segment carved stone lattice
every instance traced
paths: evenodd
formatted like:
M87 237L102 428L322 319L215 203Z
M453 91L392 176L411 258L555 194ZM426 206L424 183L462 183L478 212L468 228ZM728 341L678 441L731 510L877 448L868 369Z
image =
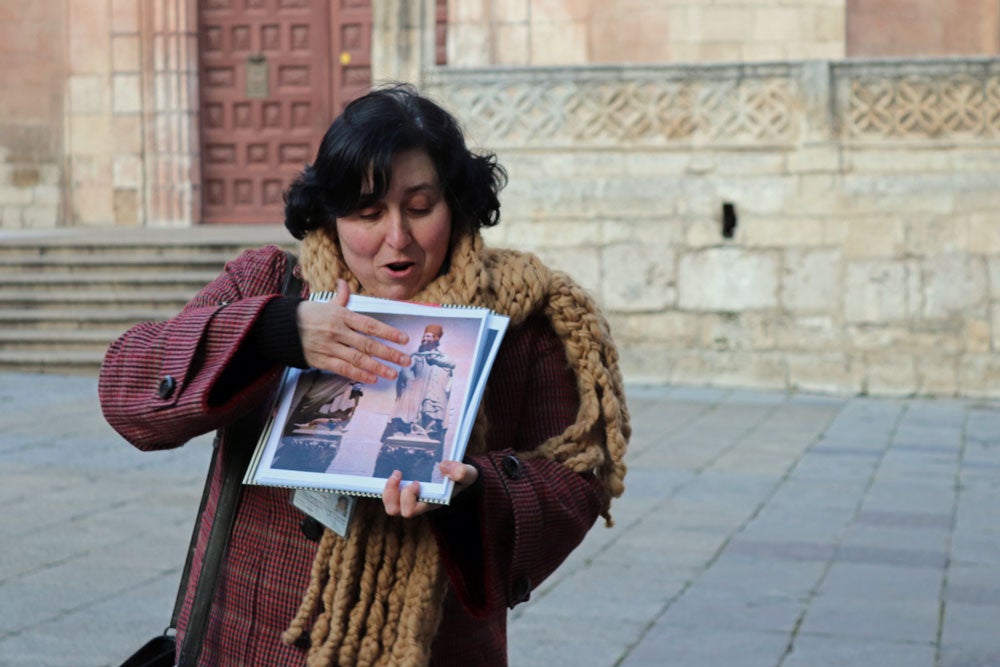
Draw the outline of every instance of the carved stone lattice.
M610 80L580 78L555 82L550 79L474 81L439 78L432 86L435 96L460 114L473 137L492 146L522 147L719 144L791 144L797 139L798 129L795 110L799 107L792 79L779 77L712 80Z
M978 78L965 75L947 76L910 76L895 78L883 76L859 78L850 82L846 129L848 136L858 138L914 139L979 138L1000 138L1000 76Z

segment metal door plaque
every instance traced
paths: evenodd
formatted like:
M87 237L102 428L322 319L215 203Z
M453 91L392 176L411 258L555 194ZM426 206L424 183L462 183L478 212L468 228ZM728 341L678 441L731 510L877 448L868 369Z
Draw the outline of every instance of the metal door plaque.
M268 64L266 58L263 54L252 54L247 57L246 70L246 96L250 99L263 99L269 97L269 87Z

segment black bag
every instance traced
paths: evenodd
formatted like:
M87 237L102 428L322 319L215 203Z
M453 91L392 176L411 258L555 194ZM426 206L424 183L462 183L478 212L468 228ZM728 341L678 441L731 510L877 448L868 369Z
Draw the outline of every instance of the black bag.
M176 649L175 639L173 635L165 633L150 640L124 662L120 667L174 667L175 663Z
M199 531L199 521L196 519L169 627L164 633L151 639L122 663L121 667L171 667L197 664L202 640L207 624L215 582L227 547L239 500L243 476L252 454L252 447L236 448L236 454L226 460L218 505L212 526L193 603L184 645L178 657L174 632L184 599ZM214 468L220 457L219 446L224 431L235 431L239 439L251 437L250 429L259 433L262 424L251 415L227 427L219 428L215 439L212 459L205 483L197 517L201 517L204 511L214 473ZM285 296L299 296L302 286L301 280L292 274L298 260L286 250L286 269L282 291Z

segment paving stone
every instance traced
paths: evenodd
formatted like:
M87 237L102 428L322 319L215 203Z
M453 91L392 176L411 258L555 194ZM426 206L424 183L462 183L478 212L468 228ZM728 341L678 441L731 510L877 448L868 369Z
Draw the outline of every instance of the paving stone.
M659 565L667 576L685 572L700 571L706 563L711 561L722 548L729 537L728 533L699 530L687 530L679 528L668 531L672 538L669 544L664 544L662 538L663 532L654 532L648 529L631 530L617 541L613 550L609 550L607 558L613 561L617 552L630 553L629 560L636 563L654 566Z
M837 560L858 563L885 564L910 567L927 568L944 568L948 560L946 550L942 548L938 550L928 550L901 548L875 547L845 544L837 552Z
M946 600L950 603L996 607L1000 606L1000 586L984 587L981 583L961 585L949 581L946 594Z
M572 614L567 615L555 614L543 609L532 608L518 618L516 623L512 623L508 634L509 648L509 664L519 667L551 667L555 665L612 665L641 635L646 623L615 617L596 618Z
M935 477L929 474L916 479L912 478L876 479L866 494L863 505L864 511L889 512L900 512L904 511L924 513L947 512L953 511L955 503L955 480L953 475Z
M945 619L941 642L941 665L945 667L990 667L1000 664L1000 643L997 639L997 617L989 607L985 608L978 604L967 604L956 602L949 602L945 608Z
M867 486L864 482L845 479L817 480L809 479L802 475L792 474L784 481L768 502L769 508L778 509L790 506L803 515L811 513L828 513L831 517L849 512L852 514L856 511L859 495L865 492Z
M946 531L952 530L953 522L952 513L937 513L894 511L862 510L856 520L859 524L891 528L909 528Z
M878 564L835 562L830 567L823 580L818 593L829 601L835 601L839 598L851 601L861 598L891 601L911 601L924 604L937 605L940 599L944 573L940 570L932 569L898 567Z
M934 645L930 642L920 643L894 642L879 640L863 640L856 638L814 636L803 633L796 638L792 651L780 667L936 667Z
M678 593L681 582L670 578L663 570L662 565L644 564L634 564L627 562L597 562L586 568L579 569L563 580L560 585L534 602L541 610L561 615L604 619L611 618L639 623L657 616L665 607L667 602Z
M739 594L746 597L753 597L757 595L777 596L805 600L821 579L826 566L823 560L805 560L771 559L759 557L750 557L727 549L704 572L692 585L693 588Z
M688 626L674 626L666 624L657 624L645 635L640 643L619 663L623 667L663 667L668 664L686 667L718 667L722 665L737 664L741 667L772 667L780 664L789 642L786 633L748 630L728 630L722 633L716 628L708 627L692 628Z
M827 599L821 594L811 601L800 631L803 635L814 634L838 637L845 643L856 640L887 640L891 641L932 644L937 632L940 615L940 607L936 600L919 605L910 600L902 602L869 597L850 599L842 597Z
M769 505L747 525L740 535L740 539L756 543L769 543L787 541L791 535L802 543L813 544L835 544L849 523L850 514L844 513L842 517L833 512L808 512L796 513L794 507L784 508L775 508Z
M643 506L665 499L677 493L679 488L692 482L697 475L691 471L672 469L649 469L637 468L629 471L626 478L626 489L625 494L618 505L633 501Z
M760 390L752 390L735 388L729 391L725 398L718 403L724 405L743 405L764 406L780 404L786 402L788 397L786 393L778 391Z
M911 527L873 526L854 523L842 534L841 545L844 549L856 548L892 549L897 548L901 544L912 550L930 552L946 552L949 547L951 532L931 529L915 529Z
M701 404L709 404L713 405L722 402L732 391L731 389L712 387L682 386L677 386L672 388L669 394L671 401L684 402L693 402Z
M86 613L69 614L40 624L38 635L20 635L4 642L4 665L59 667L76 666L112 667L119 664L147 640L162 632L169 621L170 601L164 605L166 618L151 618L148 612L150 598L120 596L113 609L94 607ZM107 618L128 614L129 624L109 624ZM45 636L45 642L38 642L37 636Z
M786 540L770 540L736 539L727 546L727 552L734 555L774 561L809 562L827 563L833 559L837 551L837 544L833 542L809 542Z
M758 630L782 633L790 636L806 607L806 598L786 595L767 591L762 587L741 591L724 590L709 586L693 586L682 594L657 622L673 626L696 628L716 628L723 631L738 630Z
M997 563L997 555L1000 551L1000 534L995 530L978 530L965 527L954 534L951 547L951 559L954 567L975 565L982 566Z

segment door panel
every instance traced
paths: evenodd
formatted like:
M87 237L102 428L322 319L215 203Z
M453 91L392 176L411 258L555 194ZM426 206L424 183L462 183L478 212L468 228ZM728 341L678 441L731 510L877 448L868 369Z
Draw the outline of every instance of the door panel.
M329 3L324 0L207 0L200 5L200 68L203 194L203 221L207 223L273 223L283 221L283 191L306 164L312 161L315 149L331 118L331 83Z
M372 16L371 0L331 0L331 22L332 50L336 62L333 83L334 114L339 114L348 103L367 92L372 85L371 68L371 50Z

